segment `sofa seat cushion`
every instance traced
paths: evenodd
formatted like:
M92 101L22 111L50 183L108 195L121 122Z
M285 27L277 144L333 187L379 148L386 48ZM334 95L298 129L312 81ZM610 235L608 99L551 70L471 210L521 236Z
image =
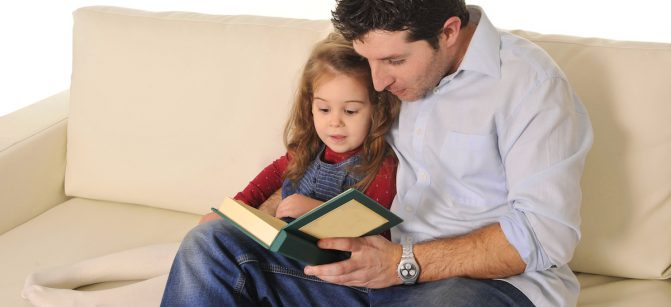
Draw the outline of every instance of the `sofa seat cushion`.
M19 295L26 275L43 268L69 264L78 261L127 249L156 243L177 242L196 224L200 216L138 205L74 198L59 205L30 221L0 236L0 250L9 252L0 252L0 270L4 276L0 281L0 300L10 306L30 306ZM582 288L578 306L661 306L671 301L671 280L644 280L628 279L588 274L577 274Z
M30 273L45 268L69 264L82 260L149 244L179 242L187 232L197 224L199 216L190 214L138 205L100 201L78 198L73 198L51 209L37 217L5 233L0 236L0 267L3 277L0 281L0 300L4 306L30 306L19 295L25 279Z
M594 307L601 306L607 307L632 306L668 306L671 301L671 280L649 280L631 279L589 274L577 274L579 280L581 285L581 292L579 297L578 306L590 306Z

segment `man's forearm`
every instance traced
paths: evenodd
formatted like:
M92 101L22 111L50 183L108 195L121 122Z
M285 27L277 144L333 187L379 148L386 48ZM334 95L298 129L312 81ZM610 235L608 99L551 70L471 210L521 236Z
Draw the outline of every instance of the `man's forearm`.
M460 276L474 278L502 278L523 273L526 265L515 248L507 240L499 224L495 223L461 236L430 241L417 244L414 248L414 254L422 271L419 281L425 282Z

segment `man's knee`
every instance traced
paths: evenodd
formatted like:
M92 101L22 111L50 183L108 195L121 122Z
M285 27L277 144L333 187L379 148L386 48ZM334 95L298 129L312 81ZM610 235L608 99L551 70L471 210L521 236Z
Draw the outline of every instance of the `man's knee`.
M214 220L198 225L189 231L182 241L180 245L180 251L196 251L201 250L210 246L216 239L217 233L221 233L224 223L220 220Z
M187 233L180 246L180 253L190 253L197 257L200 255L209 255L225 253L238 254L243 250L255 247L257 244L231 224L223 220L219 219L198 225Z

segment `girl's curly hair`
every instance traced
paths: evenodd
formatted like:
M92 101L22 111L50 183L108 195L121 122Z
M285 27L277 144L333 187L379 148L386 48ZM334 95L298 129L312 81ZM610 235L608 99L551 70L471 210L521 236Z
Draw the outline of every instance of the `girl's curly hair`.
M298 182L318 153L320 148L323 143L318 136L314 126L312 112L312 105L316 81L322 77L343 74L359 80L367 86L372 109L370 130L364 141L361 152L361 163L349 170L363 179L354 187L363 191L376 176L386 157L395 154L385 140L385 136L398 116L400 109L400 101L394 96L386 91L381 93L376 92L373 86L370 68L366 59L360 56L354 51L351 41L346 40L341 34L331 33L327 38L317 43L305 65L291 113L284 130L284 142L290 158L285 177L295 183Z

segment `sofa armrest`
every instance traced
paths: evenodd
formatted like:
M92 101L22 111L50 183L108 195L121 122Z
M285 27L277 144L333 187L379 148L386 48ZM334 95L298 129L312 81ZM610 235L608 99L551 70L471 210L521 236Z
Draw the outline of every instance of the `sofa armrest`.
M65 91L4 116L0 117L0 235L5 232L29 220L65 200L64 184L66 142L66 133L69 98L69 92Z

